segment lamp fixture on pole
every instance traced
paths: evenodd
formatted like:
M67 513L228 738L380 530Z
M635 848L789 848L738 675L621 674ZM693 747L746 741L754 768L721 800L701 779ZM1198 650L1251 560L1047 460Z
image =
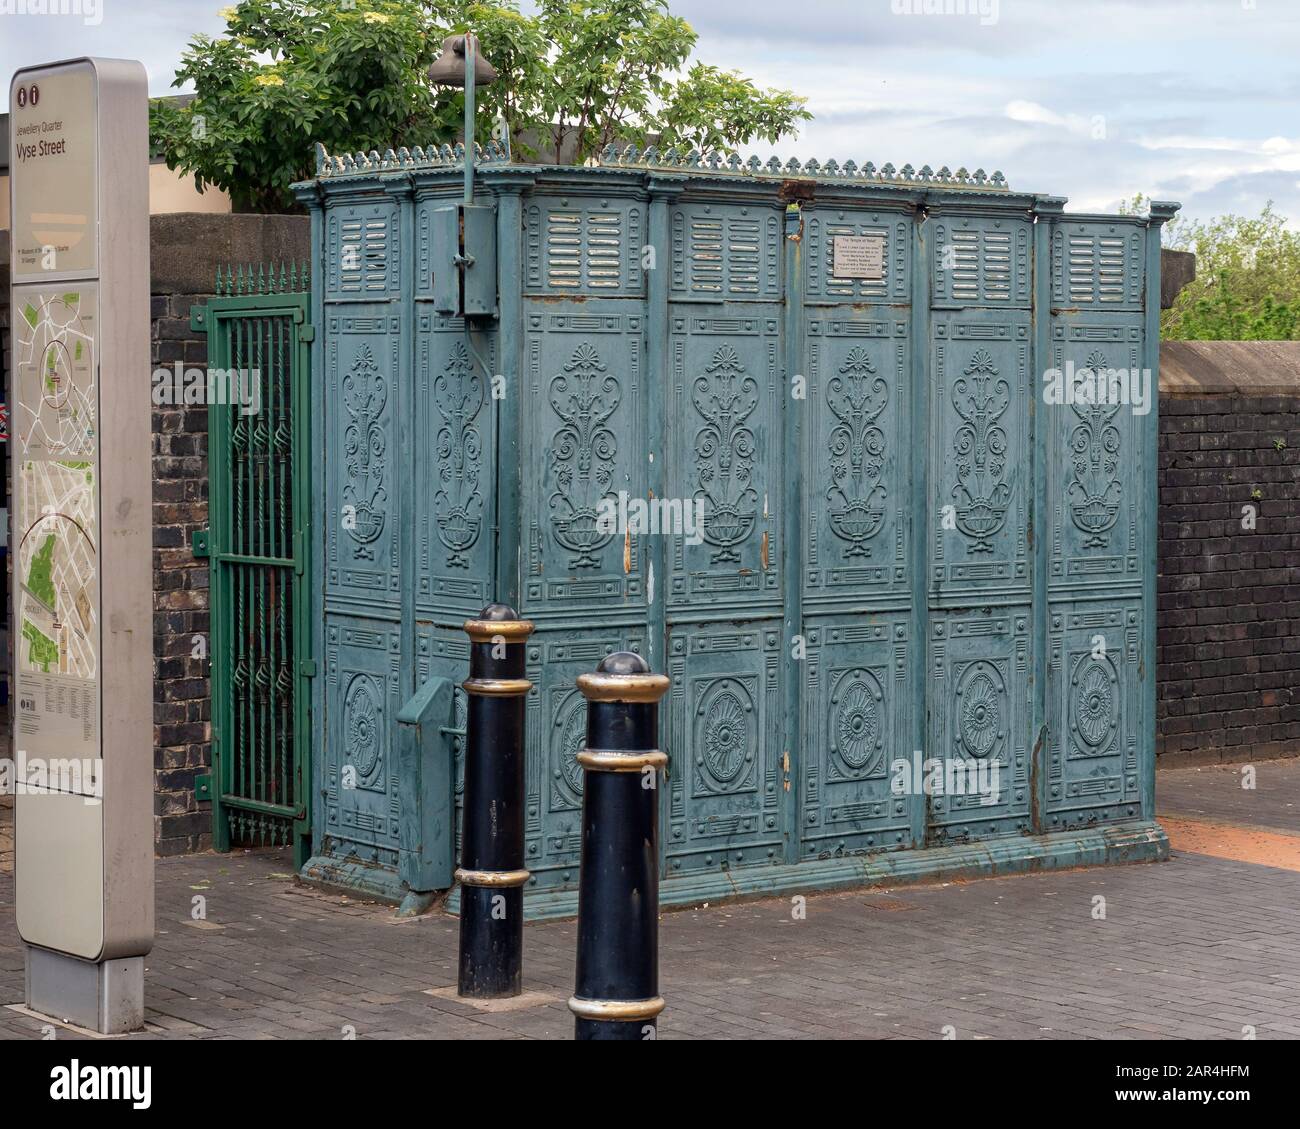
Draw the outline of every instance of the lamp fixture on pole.
M472 204L476 98L476 87L489 84L498 78L497 71L478 51L476 38L471 31L459 36L450 36L444 40L440 57L429 67L428 76L433 85L465 89L464 118L465 180L464 203Z

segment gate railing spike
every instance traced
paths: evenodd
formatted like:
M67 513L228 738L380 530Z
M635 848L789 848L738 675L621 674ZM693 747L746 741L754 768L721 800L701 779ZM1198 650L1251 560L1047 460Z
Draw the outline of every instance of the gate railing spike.
M743 176L764 176L884 182L895 184L935 184L1002 192L1010 189L1007 179L1000 171L958 169L955 173L943 165L936 173L929 165L896 167L890 162L877 169L870 161L860 166L854 161L781 159L775 155L765 162L755 154L746 158L736 151L702 153L696 149L672 147L662 150L652 144L642 149L634 142L623 144L616 141L606 144L588 164L594 167L619 168L669 168L696 172L727 173ZM463 142L394 148L331 155L318 141L314 146L316 178L373 173L395 169L462 169L468 153ZM512 159L508 145L494 139L484 144L474 142L468 156L478 164L510 164Z

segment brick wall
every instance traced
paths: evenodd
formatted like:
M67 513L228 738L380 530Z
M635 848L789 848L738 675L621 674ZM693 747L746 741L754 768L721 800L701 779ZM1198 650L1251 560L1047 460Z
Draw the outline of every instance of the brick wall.
M1225 383L1215 365L1228 343L1167 343L1162 351L1162 393L1160 402L1157 751L1163 758L1193 761L1233 760L1300 753L1300 379L1278 385L1286 371L1277 355L1265 359L1266 372L1254 385L1241 379L1243 366ZM1247 505L1258 511L1254 530L1242 525ZM1300 343L1284 343L1296 346L1293 373L1300 374Z
M154 706L156 843L159 855L169 855L204 849L211 845L211 806L196 803L194 777L211 767L211 743L207 645L209 629L208 570L205 560L193 558L190 535L207 526L207 406L155 406L153 412L153 512L155 697ZM204 370L207 362L207 337L190 329L190 307L206 300L206 294L155 294L152 299L152 364L169 369L177 362Z

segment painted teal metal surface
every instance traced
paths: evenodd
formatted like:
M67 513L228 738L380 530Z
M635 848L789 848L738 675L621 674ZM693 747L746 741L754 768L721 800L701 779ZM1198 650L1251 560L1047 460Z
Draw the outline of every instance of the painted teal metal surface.
M1157 203L1150 217L1067 215L1060 198L1012 192L999 175L693 159L629 151L582 169L510 164L497 149L479 154L476 204L496 207L497 317L464 322L437 309L449 269L435 217L461 193L459 151L320 156L317 178L297 188L312 212L318 289L315 604L322 672L313 687L320 815L309 873L401 897L403 804L414 801L399 758L397 712L430 679L462 680L468 659L460 624L493 598L514 602L538 627L529 644L527 863L530 913L571 912L579 855L584 707L574 679L615 649L639 651L672 679L661 730L671 759L662 810L663 900L1163 856L1168 845L1153 819L1154 490L1159 228L1175 207ZM1049 370L1149 369L1148 415L1123 404L1056 403L1045 390ZM700 534L603 528L600 507L621 497L703 507ZM993 797L913 787L929 758L961 768L998 765L1001 785Z

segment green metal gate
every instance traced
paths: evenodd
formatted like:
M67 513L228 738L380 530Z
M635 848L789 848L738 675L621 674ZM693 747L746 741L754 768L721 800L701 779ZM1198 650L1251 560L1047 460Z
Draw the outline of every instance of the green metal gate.
M213 768L208 790L213 803L214 847L294 845L296 867L306 859L310 842L309 696L306 681L313 674L306 588L310 474L306 463L310 373L309 283L307 267L279 265L217 272L217 297L192 312L192 326L208 335L209 475L209 529L195 538L195 552L210 559L212 719Z

